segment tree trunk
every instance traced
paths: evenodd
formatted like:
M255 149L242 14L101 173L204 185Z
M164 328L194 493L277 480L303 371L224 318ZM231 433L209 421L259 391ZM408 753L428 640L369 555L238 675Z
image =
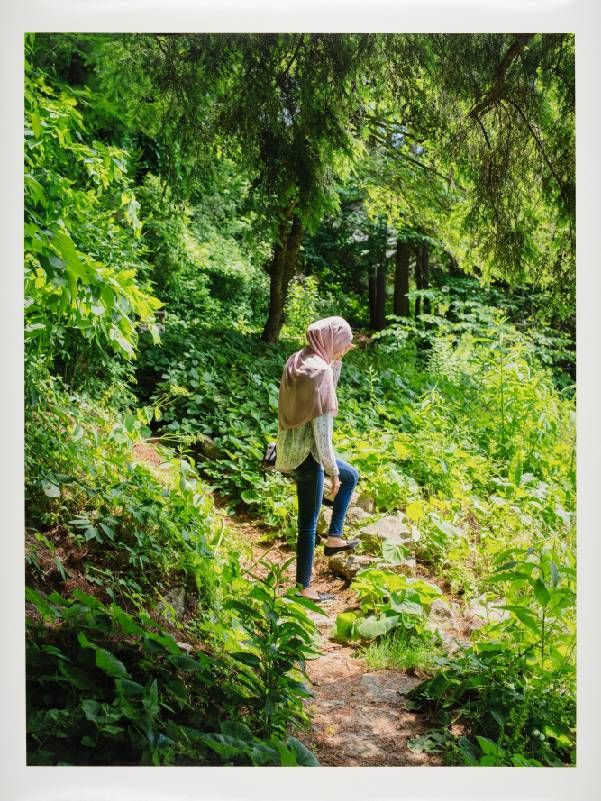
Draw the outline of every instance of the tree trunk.
M429 255L429 250L427 242L422 242L421 252L422 260L421 264L422 288L427 290L429 287L430 278ZM425 314L431 314L431 300L425 297L423 306Z
M398 238L397 243L395 265L395 275L393 309L395 315L409 317L409 302L407 296L409 289L409 257L410 253L408 243Z
M450 258L449 273L451 276L460 277L464 275L463 271L459 267L458 263L454 256L451 255Z
M386 289L387 267L385 256L382 263L378 267L376 283L376 298L375 321L375 326L376 330L381 330L385 328L386 322Z
M421 248L418 244L414 249L415 261L415 278L416 290L422 289L421 255ZM415 300L414 317L417 318L421 312L421 299L418 295Z
M387 243L387 225L380 220L378 227L372 234L370 245L370 254L373 265L369 274L369 294L370 328L374 330L382 330L386 324L386 295L387 261L386 257Z
M262 340L271 343L277 342L284 320L284 309L288 293L289 284L296 271L298 256L303 237L304 228L298 216L294 215L291 221L289 216L282 222L272 258L267 268L267 272L270 276L270 294L268 318L261 336Z
M376 330L377 324L377 315L376 311L377 301L377 267L375 264L370 270L368 278L369 307L370 327L372 330Z

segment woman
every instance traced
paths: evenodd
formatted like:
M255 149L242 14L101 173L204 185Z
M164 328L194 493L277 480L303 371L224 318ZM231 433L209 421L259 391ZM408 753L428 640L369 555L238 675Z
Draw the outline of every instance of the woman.
M333 416L338 412L336 388L341 369L341 360L352 347L352 330L343 317L333 316L312 323L307 330L308 345L290 356L284 368L280 384L276 468L284 472L292 472L296 483L298 503L298 526L296 580L301 587L301 595L318 601L329 600L334 596L317 592L310 588L317 522L323 498L324 472L332 479L331 497L333 501L332 517L324 550L326 555L353 549L359 540L345 540L342 536L343 524L353 491L359 477L358 471L343 460L336 458L332 445Z

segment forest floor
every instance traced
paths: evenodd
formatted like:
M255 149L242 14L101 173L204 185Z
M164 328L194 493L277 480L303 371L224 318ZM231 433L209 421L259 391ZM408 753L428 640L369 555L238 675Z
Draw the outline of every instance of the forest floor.
M321 766L437 766L442 764L438 754L413 752L409 747L409 740L425 733L432 725L425 716L406 709L406 694L428 675L416 670L373 670L360 655L358 647L340 644L331 638L337 614L356 608L356 597L349 582L332 575L321 545L316 546L312 588L335 595L335 600L323 605L323 614L308 613L315 623L319 637L319 657L307 662L306 670L313 695L306 703L312 726L297 737L316 754ZM263 557L280 564L294 557L294 552L285 541L269 539L270 533L259 521L246 513L231 513L227 502L213 492L216 511L234 538L245 545L246 554L242 567L260 579L268 570L260 561ZM156 469L163 460L153 445L140 442L134 445L134 459ZM293 586L295 579L295 566L293 558L285 572ZM465 620L461 622L462 633L469 631L470 623ZM457 634L456 619L451 633Z
M311 588L336 595L336 600L323 605L323 614L308 613L315 623L319 634L319 657L307 662L306 669L313 695L306 703L311 720L310 730L296 735L317 757L322 766L433 766L442 764L437 754L415 753L408 748L408 741L431 728L426 717L406 709L405 693L417 686L424 677L413 673L395 670L373 670L358 656L357 648L341 644L331 639L337 614L356 607L356 596L347 582L332 575L322 548L317 545ZM231 516L224 514L225 524L251 546L250 564L254 564L266 552L269 561L283 563L295 554L284 541L260 544L267 534L250 516ZM285 569L292 586L296 578L294 561ZM253 574L260 575L255 567Z

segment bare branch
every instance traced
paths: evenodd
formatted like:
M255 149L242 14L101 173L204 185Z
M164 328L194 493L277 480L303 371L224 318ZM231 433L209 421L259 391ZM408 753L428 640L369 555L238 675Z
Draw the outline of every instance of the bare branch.
M508 71L511 65L522 52L526 44L533 38L534 34L517 34L514 41L505 54L497 68L495 78L495 82L491 88L479 102L475 104L469 113L469 118L476 119L496 105L502 97L505 86L505 79Z
M568 208L572 208L572 200L566 187L557 173L544 147L543 142L524 112L516 102L507 97L507 102L514 107L526 125L531 135L534 140L539 151L559 189L562 197Z

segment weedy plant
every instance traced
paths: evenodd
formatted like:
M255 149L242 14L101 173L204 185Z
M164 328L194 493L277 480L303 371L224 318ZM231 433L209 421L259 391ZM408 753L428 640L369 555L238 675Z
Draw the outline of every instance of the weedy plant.
M410 578L394 572L375 568L368 568L359 572L351 585L358 596L360 612L344 612L336 617L335 638L343 640L370 640L385 634L398 627L410 636L418 638L426 638L430 635L426 628L426 623L432 601L441 596L441 589L420 579Z
M262 681L245 668L255 654L250 652L212 654L205 644L184 649L171 635L159 629L147 613L129 614L116 604L105 605L94 597L76 590L70 600L53 593L46 598L30 588L26 596L34 614L28 617L27 665L27 700L28 764L41 765L187 765L240 764L263 765L318 765L316 758L298 740L284 732L285 708L290 701L277 693L269 692L267 704L256 718L251 712L257 694L263 703ZM279 721L278 733L268 728L270 720ZM239 716L245 708L249 712L243 722Z
M510 549L500 554L489 585L503 588L504 601L494 604L501 610L510 613L480 629L473 645L454 659L446 659L434 676L409 694L414 709L426 710L440 721L441 727L426 738L414 742L415 748L443 750L451 761L468 764L525 766L530 765L561 766L575 762L575 665L572 657L575 649L575 573L569 549L560 545L558 549L544 545L527 549ZM460 736L450 732L452 727L462 729Z

